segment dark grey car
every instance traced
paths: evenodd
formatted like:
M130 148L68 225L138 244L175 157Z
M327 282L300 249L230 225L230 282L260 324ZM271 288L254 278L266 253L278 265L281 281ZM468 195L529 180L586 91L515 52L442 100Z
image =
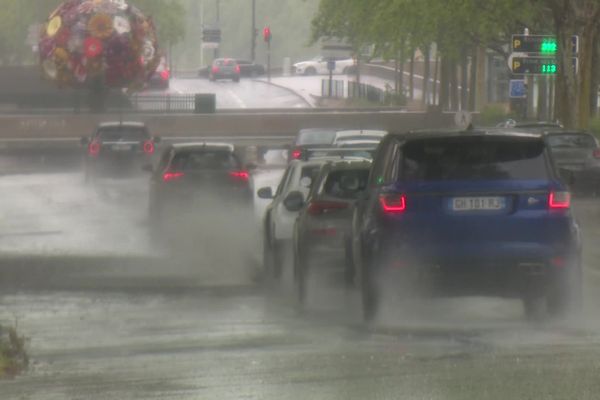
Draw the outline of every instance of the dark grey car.
M220 79L230 79L235 82L239 82L240 78L241 70L239 65L236 60L232 59L216 59L213 63L211 69L209 73L209 80L214 81Z
M581 194L598 194L600 190L600 145L597 139L591 134L581 131L557 131L555 132L546 132L546 138L554 160L558 168L561 175L571 186L572 191Z
M304 304L309 273L312 268L324 265L343 266L346 286L351 286L354 281L354 269L352 259L351 238L352 228L353 206L360 193L365 190L368 181L371 165L370 161L342 161L330 161L323 165L315 182L305 201L296 221L294 229L294 271L299 303Z
M134 172L139 172L144 165L151 164L155 153L155 145L161 141L159 137L152 137L144 124L139 122L110 122L100 124L91 136L82 138L81 142L86 148L84 161L86 182L96 177L108 175L115 177L126 176Z

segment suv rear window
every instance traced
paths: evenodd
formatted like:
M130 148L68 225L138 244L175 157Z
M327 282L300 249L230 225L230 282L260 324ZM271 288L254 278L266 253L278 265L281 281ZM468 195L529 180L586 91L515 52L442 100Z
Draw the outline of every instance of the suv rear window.
M145 128L123 127L111 127L109 128L102 128L98 131L97 136L101 141L106 142L127 141L136 142L140 142L149 139L149 135Z
M592 136L584 134L562 134L558 135L550 135L548 138L548 142L551 148L596 148L597 146L595 139Z
M515 138L465 137L454 137L411 141L402 147L403 156L401 163L400 174L403 180L408 181L486 180L505 180L510 179L523 180L546 179L548 174L544 152L545 147L543 141L539 139Z
M344 170L332 171L327 177L323 189L323 193L329 196L344 199L356 199L360 191L364 191L367 186L369 175L369 170L365 169L359 169L357 170ZM353 190L348 190L351 186Z
M175 170L182 171L207 170L227 170L239 168L239 164L237 159L232 153L224 151L213 151L208 150L192 152L190 151L177 153L174 158L171 164L171 168Z

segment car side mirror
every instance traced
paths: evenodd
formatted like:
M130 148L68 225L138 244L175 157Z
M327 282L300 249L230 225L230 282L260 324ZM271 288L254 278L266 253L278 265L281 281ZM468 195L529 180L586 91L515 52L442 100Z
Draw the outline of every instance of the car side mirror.
M160 144L162 142L162 138L159 136L154 136L153 140L155 144Z
M257 196L261 199L273 199L273 193L271 187L262 187L264 188L260 188L257 192Z
M287 197L284 200L283 204L286 209L291 212L297 212L301 210L304 205L304 196L301 192L297 191L292 191L294 192L289 193Z
M154 169L152 165L151 164L147 164L142 166L142 170L146 172L153 173L154 171Z
M257 169L258 167L258 165L254 163L249 163L246 165L246 169L250 171L253 171Z
M82 137L81 136L80 141L81 146L87 146L89 143L89 138L87 137Z

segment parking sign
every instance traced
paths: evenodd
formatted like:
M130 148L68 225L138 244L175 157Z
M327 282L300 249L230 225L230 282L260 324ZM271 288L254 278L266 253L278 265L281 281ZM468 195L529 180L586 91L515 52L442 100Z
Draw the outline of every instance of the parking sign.
M521 79L513 79L515 80L510 80L510 84L509 86L510 90L509 97L512 98L526 98L527 96L527 86L526 88L525 80Z

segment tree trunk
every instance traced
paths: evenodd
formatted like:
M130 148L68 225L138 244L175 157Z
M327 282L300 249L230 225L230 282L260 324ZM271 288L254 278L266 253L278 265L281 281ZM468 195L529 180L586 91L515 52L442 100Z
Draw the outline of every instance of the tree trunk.
M459 95L458 80L457 73L458 69L456 60L453 59L449 66L449 72L451 96L451 110L458 110L459 99Z
M593 66L593 56L596 38L598 34L597 20L600 15L600 5L594 0L583 0L579 2L560 3L553 8L555 22L559 44L558 71L556 93L556 114L559 120L568 128L585 129L589 126L591 111L590 103ZM579 72L575 71L572 64L571 41L572 35L578 35L580 41L579 64Z
M461 96L460 109L464 110L468 109L468 100L469 94L468 87L469 83L468 76L468 55L467 48L463 48L461 55Z
M595 44L594 49L592 63L592 78L591 82L590 105L590 112L592 117L597 116L598 112L598 90L600 82L600 76L599 78L600 70L600 44Z
M410 100L414 100L414 71L415 53L415 49L411 47L411 55L409 69L409 96Z
M439 86L438 82L439 78L439 70L440 58L436 48L435 61L434 69L433 88L433 96L432 103L435 105L439 104L437 97L438 95L438 90Z
M477 48L473 48L472 52L470 69L469 96L469 102L468 106L469 110L474 111L476 110L476 95L477 89L476 91L477 81L477 68L478 62L477 55L478 57Z
M450 109L449 108L449 64L447 57L442 57L441 62L441 71L440 98L439 103L441 110L445 111Z
M538 103L537 112L537 120L542 121L548 120L549 117L547 100L548 80L549 76L540 76L538 80L538 98L537 105Z
M399 56L399 61L400 65L398 79L398 92L396 93L400 94L404 93L404 77L405 63L404 59L405 53L405 43L403 42L400 49Z
M429 95L430 89L429 91L430 84L429 86L430 76L430 64L431 46L429 45L424 48L424 70L422 90L422 104L426 107L429 103Z

